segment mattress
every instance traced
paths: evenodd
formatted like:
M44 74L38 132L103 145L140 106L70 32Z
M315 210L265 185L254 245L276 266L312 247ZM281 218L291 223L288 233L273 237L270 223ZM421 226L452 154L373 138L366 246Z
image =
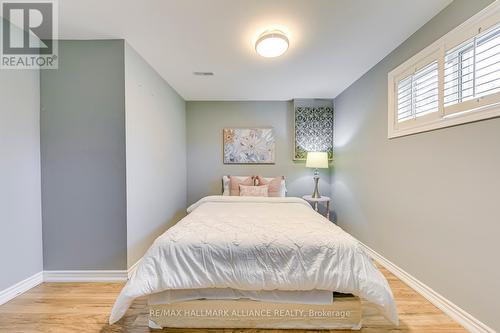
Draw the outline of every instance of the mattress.
M163 292L153 294L149 296L148 301L149 305L170 304L180 302L203 299L214 300L226 300L247 299L264 302L274 303L297 304L302 304L325 305L332 304L333 300L333 293L330 291L319 290L301 291L288 291L278 290L262 291L240 290L229 288L203 288L201 289L167 290Z

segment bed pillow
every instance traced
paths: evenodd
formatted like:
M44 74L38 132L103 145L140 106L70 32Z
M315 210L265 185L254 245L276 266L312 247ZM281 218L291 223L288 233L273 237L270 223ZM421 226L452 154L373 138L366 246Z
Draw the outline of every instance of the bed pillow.
M222 177L223 191L222 195L225 196L230 196L230 177L232 177L228 175ZM236 179L244 180L250 177L251 178L253 178L253 176L232 176L234 177L238 178Z
M255 186L251 186L243 185L239 184L240 192L240 196L264 197L268 197L268 185Z
M240 190L239 186L242 185L253 186L254 184L254 178L250 176L246 177L229 176L229 191L230 196L239 196L240 194Z
M257 185L268 185L268 196L271 197L285 197L286 195L286 184L285 179L283 176L272 178L268 178L260 176L256 176L257 181Z

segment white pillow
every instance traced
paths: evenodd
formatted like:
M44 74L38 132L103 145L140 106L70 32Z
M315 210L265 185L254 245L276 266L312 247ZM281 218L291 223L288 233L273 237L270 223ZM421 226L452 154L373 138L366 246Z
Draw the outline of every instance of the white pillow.
M230 180L229 176L224 176L222 177L223 187L223 191L222 195L225 196L230 196ZM244 180L253 176L232 176L240 180Z
M268 185L257 186L239 185L240 191L240 196L265 197L268 197Z

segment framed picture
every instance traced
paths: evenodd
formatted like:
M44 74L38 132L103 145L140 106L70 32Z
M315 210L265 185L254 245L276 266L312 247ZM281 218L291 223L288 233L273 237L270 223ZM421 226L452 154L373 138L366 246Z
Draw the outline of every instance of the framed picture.
M223 128L223 160L224 164L275 164L275 140L273 130L272 128Z
M325 106L295 106L294 115L294 152L293 161L306 160L307 152L314 151L328 152L329 161L333 159L333 141L334 119L333 107Z

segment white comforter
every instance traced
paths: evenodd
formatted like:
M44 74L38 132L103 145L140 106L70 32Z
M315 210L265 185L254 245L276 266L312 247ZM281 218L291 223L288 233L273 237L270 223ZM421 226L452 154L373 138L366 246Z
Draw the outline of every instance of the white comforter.
M202 199L188 208L189 215L156 239L139 264L135 273L118 296L109 319L111 325L124 315L134 298L173 289L230 288L241 290L326 290L355 294L381 307L386 317L395 324L399 322L392 293L386 280L374 265L354 238L313 210L306 201L296 198L274 198L209 196Z

